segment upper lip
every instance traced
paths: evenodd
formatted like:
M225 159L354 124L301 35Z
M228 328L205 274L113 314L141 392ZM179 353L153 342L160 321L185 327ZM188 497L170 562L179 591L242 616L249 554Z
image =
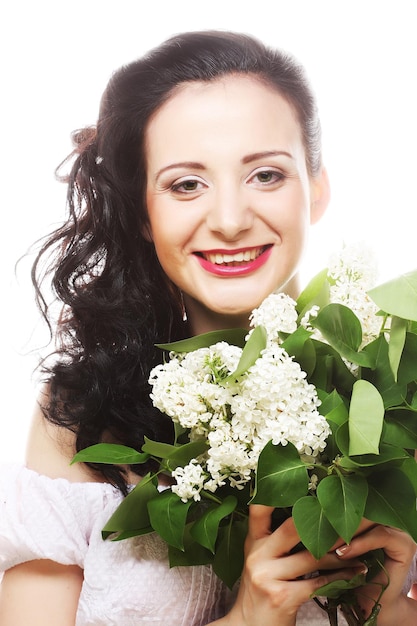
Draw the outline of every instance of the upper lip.
M230 249L215 249L200 251L196 251L195 253L214 263L222 263L235 261L239 262L252 260L256 258L268 248L271 244L266 245L237 248L232 250Z

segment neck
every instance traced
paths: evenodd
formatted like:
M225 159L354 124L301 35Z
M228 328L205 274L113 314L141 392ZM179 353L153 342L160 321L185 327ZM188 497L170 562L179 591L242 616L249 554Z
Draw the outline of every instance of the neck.
M249 329L249 318L250 312L238 315L215 314L211 312L196 310L198 308L187 302L186 309L192 335L197 335L213 331L235 328L244 328Z
M220 311L218 312L205 308L201 303L184 293L184 302L191 333L193 335L197 335L213 331L235 328L244 328L249 329L249 319L252 309L234 314L228 314ZM300 292L299 281L299 277L296 273L281 290L296 300ZM260 306L260 302L256 305Z

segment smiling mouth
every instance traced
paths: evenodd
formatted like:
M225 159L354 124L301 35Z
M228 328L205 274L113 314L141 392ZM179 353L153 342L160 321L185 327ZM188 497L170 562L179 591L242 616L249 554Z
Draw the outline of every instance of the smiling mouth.
M234 253L216 252L211 253L209 252L205 253L201 252L196 253L198 256L215 265L227 267L234 267L251 262L257 259L257 258L271 246L263 246L239 251Z

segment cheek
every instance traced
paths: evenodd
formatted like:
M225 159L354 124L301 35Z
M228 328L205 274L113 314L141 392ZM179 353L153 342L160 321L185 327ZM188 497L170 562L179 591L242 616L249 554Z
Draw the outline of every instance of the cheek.
M290 189L283 190L279 196L268 199L263 206L263 212L264 218L272 229L283 234L291 230L303 231L309 226L310 216L309 200L302 189Z
M152 214L150 221L150 227L152 235L152 241L154 245L156 253L160 262L166 273L170 274L170 268L177 267L183 260L185 247L187 240L187 233L183 223L182 225L178 219L173 220L161 215Z
M158 250L163 251L169 241L170 221L168 218L169 214L160 198L156 198L151 194L147 194L147 210L149 223L148 230L150 236L150 240L153 242L159 256Z

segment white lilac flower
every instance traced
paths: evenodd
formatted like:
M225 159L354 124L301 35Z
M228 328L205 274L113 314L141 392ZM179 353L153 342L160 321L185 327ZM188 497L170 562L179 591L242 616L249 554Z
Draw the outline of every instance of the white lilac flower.
M315 456L324 449L330 431L327 422L319 413L317 409L320 403L315 388L306 381L306 375L297 363L278 345L268 347L243 378L241 382L239 394L234 396L231 403L233 428L244 440L251 441L251 449L258 453L270 439L275 444L285 444L289 441L295 445L301 454L311 455Z
M208 348L203 348L181 355L171 354L169 362L156 366L150 373L149 382L152 387L151 399L156 407L186 428L197 428L197 435L206 433L207 424L214 414L224 411L224 407L228 404L232 392L231 388L222 386L216 383L235 369L241 355L242 350L235 346L231 346L225 342L220 342Z
M267 331L268 343L274 342L279 343L278 332L291 333L297 329L297 314L295 301L289 296L283 293L272 293L261 304L260 306L251 313L250 320L251 326L254 327L262 325Z
M173 478L176 480L176 484L172 486L172 491L178 495L184 503L191 499L198 501L201 499L200 493L203 487L206 474L202 467L196 459L192 459L185 467L177 467L172 473Z
M334 254L330 257L328 267L328 273L329 277L336 281L340 280L344 282L360 282L365 290L371 288L375 283L377 279L377 262L374 254L364 242L356 242L356 243L345 245L340 252Z

